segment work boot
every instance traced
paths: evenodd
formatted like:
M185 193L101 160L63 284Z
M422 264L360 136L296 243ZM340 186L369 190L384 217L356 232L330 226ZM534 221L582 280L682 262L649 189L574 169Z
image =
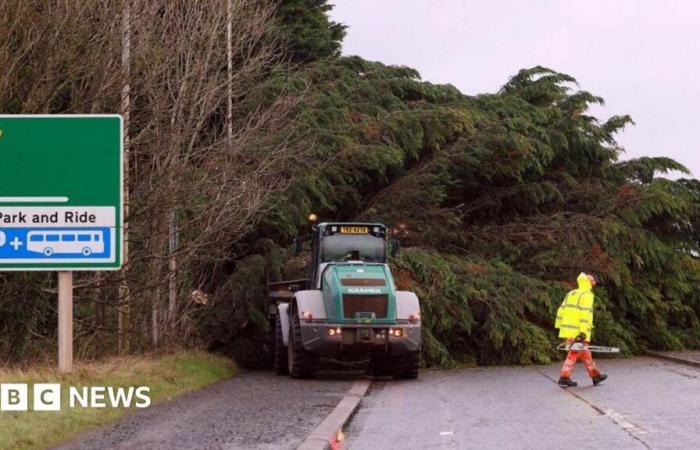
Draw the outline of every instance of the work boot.
M578 385L577 382L571 380L570 378L566 377L560 377L559 381L558 382L559 386L566 388L567 387L574 387Z
M599 373L599 374L593 377L592 380L594 385L597 385L607 379L607 374Z

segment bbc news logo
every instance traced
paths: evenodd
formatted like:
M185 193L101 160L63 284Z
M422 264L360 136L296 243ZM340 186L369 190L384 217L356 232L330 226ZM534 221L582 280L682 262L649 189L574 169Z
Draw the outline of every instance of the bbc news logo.
M108 387L93 386L89 387L69 387L67 401L69 408L148 408L151 404L150 387ZM40 383L30 385L19 383L0 384L0 412L30 411L30 401L29 394L31 389L33 394L31 405L33 411L62 411L62 386L58 384Z

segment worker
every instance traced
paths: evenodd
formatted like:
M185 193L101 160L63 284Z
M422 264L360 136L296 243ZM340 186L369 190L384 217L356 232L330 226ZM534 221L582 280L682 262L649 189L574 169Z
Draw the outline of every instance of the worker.
M577 277L578 289L568 292L557 312L555 326L559 330L559 337L565 339L567 344L580 343L586 345L590 342L593 326L593 306L595 297L592 290L597 284L596 278L592 275L582 273ZM568 352L567 357L561 369L558 384L563 387L572 387L578 384L570 378L577 360L582 359L586 369L594 384L597 385L606 379L607 375L600 372L595 363L589 350L581 351L572 350Z

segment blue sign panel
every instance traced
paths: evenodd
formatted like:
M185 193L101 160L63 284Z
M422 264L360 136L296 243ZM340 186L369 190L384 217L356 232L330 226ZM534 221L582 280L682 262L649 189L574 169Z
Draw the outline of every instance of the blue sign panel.
M95 260L111 258L112 240L111 229L107 227L95 228L0 228L0 260L49 260L64 259Z
M114 223L115 208L107 207L6 207L0 206L0 264L33 263L67 263L111 263L117 259L117 246Z

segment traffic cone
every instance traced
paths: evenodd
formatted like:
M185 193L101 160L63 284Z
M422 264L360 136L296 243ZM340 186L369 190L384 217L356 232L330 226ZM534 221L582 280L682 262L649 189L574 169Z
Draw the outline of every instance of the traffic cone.
M345 439L344 433L340 430L339 430L334 437L332 437L329 441L329 448L332 450L341 450L342 448L342 444Z

